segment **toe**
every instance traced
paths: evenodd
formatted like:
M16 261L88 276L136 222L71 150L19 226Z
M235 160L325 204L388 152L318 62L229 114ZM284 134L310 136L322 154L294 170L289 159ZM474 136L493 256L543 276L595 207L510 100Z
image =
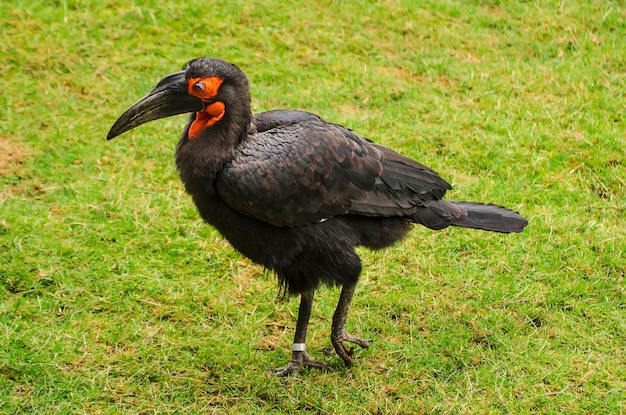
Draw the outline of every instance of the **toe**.
M304 351L302 352L294 352L292 359L288 364L282 367L274 369L274 375L279 377L290 376L298 374L302 368L307 367L324 368L328 367L326 363L313 359L309 354Z
M369 347L369 346L372 341L371 339L365 339L354 336L349 333L344 329L342 332L342 336L343 340L357 345L361 347L361 348L365 348Z

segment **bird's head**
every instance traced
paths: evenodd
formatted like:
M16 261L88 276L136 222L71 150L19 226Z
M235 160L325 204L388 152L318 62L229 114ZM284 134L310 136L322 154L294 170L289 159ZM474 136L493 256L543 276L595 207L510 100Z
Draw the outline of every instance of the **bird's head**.
M147 122L184 113L194 113L187 134L190 139L194 139L203 131L237 115L245 117L249 115L250 98L247 78L240 68L228 62L211 58L199 58L187 62L182 70L168 75L158 82L152 91L125 111L112 126L107 136L109 140L118 136L127 131Z

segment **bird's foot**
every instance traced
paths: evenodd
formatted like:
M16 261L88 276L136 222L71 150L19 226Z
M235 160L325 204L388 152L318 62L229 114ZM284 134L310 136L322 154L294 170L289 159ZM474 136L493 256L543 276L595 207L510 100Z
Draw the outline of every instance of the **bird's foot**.
M281 377L295 375L299 373L301 369L308 366L312 367L321 368L326 368L327 364L323 362L313 359L306 351L293 352L291 361L286 365L282 367L274 369L274 375Z
M353 347L349 349L344 346L343 342L349 342L357 345L363 348L368 348L370 344L373 340L369 339L364 339L354 336L349 333L344 329L342 329L340 335L331 335L331 341L336 352L340 356L348 368L352 363L352 359L351 357L354 351Z

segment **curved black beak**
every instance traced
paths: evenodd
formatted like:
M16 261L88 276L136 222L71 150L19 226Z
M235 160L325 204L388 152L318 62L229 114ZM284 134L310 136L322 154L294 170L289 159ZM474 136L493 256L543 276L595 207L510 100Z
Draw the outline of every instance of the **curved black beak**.
M107 136L107 140L112 139L127 131L147 122L171 116L190 112L199 111L203 108L203 104L202 100L187 93L187 83L185 77L185 71L180 71L168 75L161 80L150 93L138 101L125 111L117 120L111 128Z

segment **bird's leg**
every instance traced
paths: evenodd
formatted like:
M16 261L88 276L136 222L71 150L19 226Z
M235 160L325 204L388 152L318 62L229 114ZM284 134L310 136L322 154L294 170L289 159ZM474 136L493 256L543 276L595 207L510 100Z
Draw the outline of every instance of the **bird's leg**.
M354 336L348 333L345 329L345 324L352 299L356 287L356 283L348 285L343 285L337 307L333 316L331 335L331 341L336 352L348 367L352 364L352 360L351 356L354 351L351 349L347 350L343 344L344 341L353 343L363 348L367 348L371 341Z
M278 376L284 376L297 374L304 366L309 366L321 368L326 366L325 363L318 361L309 356L305 349L307 330L311 312L313 299L314 295L314 291L309 291L301 294L301 299L299 309L297 322L295 331L294 342L292 346L292 357L290 362L284 366L274 370L274 374Z

